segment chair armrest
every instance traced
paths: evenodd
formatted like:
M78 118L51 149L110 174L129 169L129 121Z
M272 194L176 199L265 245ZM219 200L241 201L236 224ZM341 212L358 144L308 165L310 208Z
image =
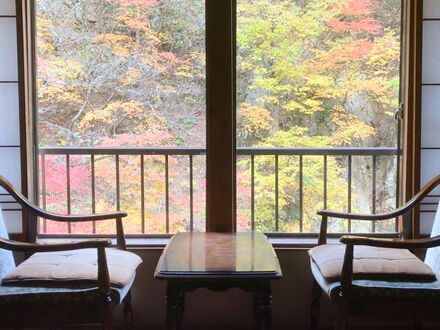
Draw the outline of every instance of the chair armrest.
M440 175L438 175L429 182L410 200L402 206L398 208L391 212L384 213L378 214L361 214L349 213L337 212L326 210L319 210L317 213L322 216L342 218L346 219L365 220L373 221L390 219L404 214L406 212L411 209L421 201L428 194L436 187L440 184Z
M127 212L121 211L108 213L87 215L65 215L55 214L44 210L33 204L18 191L10 182L0 175L0 186L4 188L24 209L29 210L37 216L54 221L65 222L78 222L93 221L112 220L116 219L117 243L117 247L120 249L125 249L126 247L122 222L122 218L127 216Z
M385 220L393 218L402 214L404 211L400 213L400 209L398 209L392 212L377 214L364 214L348 213L338 212L327 210L321 210L317 211L317 214L323 216L338 218L357 220L376 221Z
M320 210L316 213L322 217L318 241L318 245L326 244L327 234L327 229L328 217L332 217L345 219L360 220L374 221L385 220L404 215L404 222L406 216L409 215L412 208L418 204L427 195L435 188L440 184L440 174L430 181L410 200L402 206L391 212L384 213L378 214L362 214L350 213L338 212L327 210Z
M0 238L0 248L13 251L32 252L49 252L71 250L90 248L97 248L97 252L98 274L97 278L99 290L104 296L109 297L110 281L105 251L105 247L111 246L111 241L107 240L97 239L89 240L78 242L54 243L43 243L45 244L20 242L7 239Z
M0 239L0 248L13 251L24 252L47 252L60 251L81 249L90 248L103 248L111 246L111 240L97 239L75 242L51 243L32 243L22 242L1 238Z
M364 245L376 247L395 248L407 249L428 248L440 246L440 236L436 236L431 238L415 239L396 239L376 238L356 236L345 235L340 238L340 242L349 245Z
M128 216L126 212L120 211L108 213L88 215L62 215L49 212L44 210L37 206L33 204L16 189L10 182L0 175L0 186L4 188L22 207L33 212L38 216L51 220L63 222L74 222L95 221L115 219L124 217Z

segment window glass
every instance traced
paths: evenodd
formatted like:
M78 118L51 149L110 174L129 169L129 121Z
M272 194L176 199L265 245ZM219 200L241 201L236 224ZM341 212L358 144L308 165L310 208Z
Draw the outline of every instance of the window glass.
M317 232L320 221L315 211L325 208L346 212L383 212L396 207L397 139L397 121L393 118L399 102L401 0L304 0L300 1L282 0L237 0L237 142L238 146L237 175L237 229L242 230L297 232ZM331 219L328 230L335 232L358 231L395 231L394 220L375 225L368 223L351 224L345 220Z
M61 0L36 0L37 38L38 131L40 152L39 166L40 204L50 211L77 214L105 212L118 209L125 210L129 215L124 224L127 233L138 234L167 233L190 230L204 230L205 201L204 196L205 174L205 158L202 153L205 146L205 32L204 1L142 0L95 0L83 1ZM110 233L114 231L114 223L89 223L66 225L43 220L40 227L40 233Z

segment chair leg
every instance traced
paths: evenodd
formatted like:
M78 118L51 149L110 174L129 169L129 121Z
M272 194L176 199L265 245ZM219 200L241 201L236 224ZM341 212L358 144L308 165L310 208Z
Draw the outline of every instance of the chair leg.
M103 301L101 306L102 310L102 326L103 330L112 330L114 329L113 318L113 308L112 304L111 299L109 296L105 301Z
M311 313L310 330L316 330L318 329L318 325L320 308L320 300L322 291L321 288L315 279L313 281L312 290L312 294Z
M124 323L125 329L133 329L133 312L131 304L131 291L129 291L124 300L124 311L123 309Z
M337 302L337 307L336 305L337 311L337 315L335 327L335 330L345 330L347 329L348 309L348 300L344 297L340 297Z
M422 323L419 321L415 321L414 324L414 329L417 330L421 330L422 328Z

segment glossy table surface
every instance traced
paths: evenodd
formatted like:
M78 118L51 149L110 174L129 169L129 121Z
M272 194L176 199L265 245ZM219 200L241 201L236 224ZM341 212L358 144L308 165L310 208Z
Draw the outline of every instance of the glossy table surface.
M154 276L159 279L221 279L245 279L256 278L273 279L280 278L282 274L278 260L270 242L264 234L253 232L231 234L227 233L178 233L170 240L159 261Z

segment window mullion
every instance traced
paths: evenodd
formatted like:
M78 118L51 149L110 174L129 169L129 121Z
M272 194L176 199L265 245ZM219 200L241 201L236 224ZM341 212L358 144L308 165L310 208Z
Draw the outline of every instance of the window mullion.
M207 231L224 232L233 232L235 227L235 97L234 93L235 87L235 23L235 0L226 0L224 1L206 1L206 86L207 108L207 211Z

